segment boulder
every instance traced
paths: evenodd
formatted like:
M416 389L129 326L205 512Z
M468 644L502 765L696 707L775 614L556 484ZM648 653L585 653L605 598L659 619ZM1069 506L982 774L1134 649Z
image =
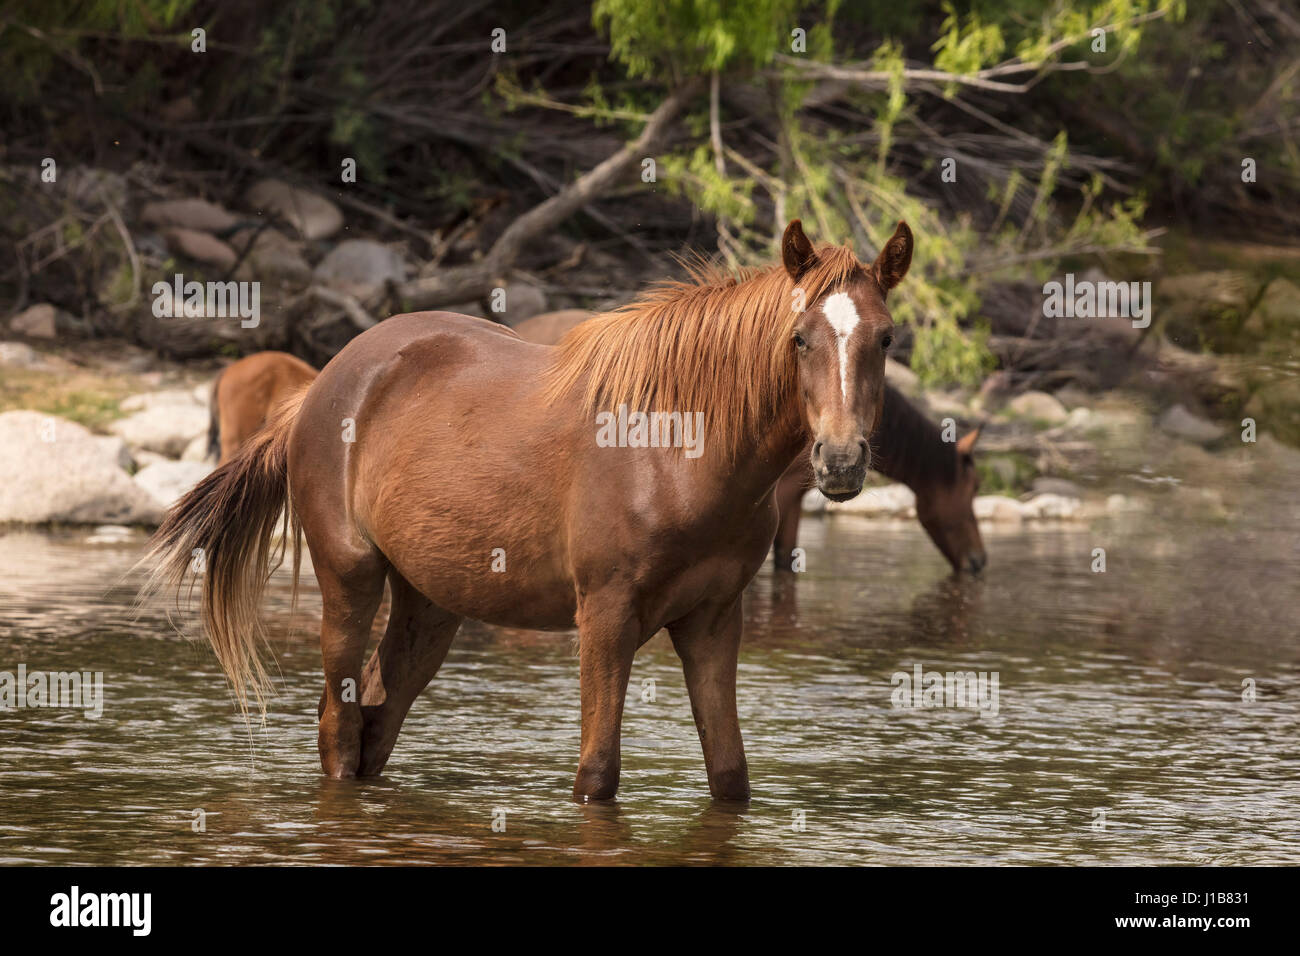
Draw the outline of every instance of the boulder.
M247 193L245 199L248 206L260 214L272 214L284 218L304 239L315 240L329 238L343 227L343 215L337 206L327 198L276 179L263 179L252 186Z
M194 437L181 454L181 460L185 462L206 462L210 460L208 435L205 433Z
M147 203L142 209L140 216L143 223L163 229L174 228L211 233L226 231L237 225L235 216L219 205L200 199L191 198Z
M148 493L160 511L166 510L212 471L211 465L189 461L157 461L144 468L134 476L135 483Z
M1079 497L1050 493L1036 494L1027 502L1018 503L1022 517L1033 519L1068 520L1081 515L1084 505ZM999 506L995 506L995 511Z
M1016 417L1053 425L1063 424L1067 419L1069 414L1064 405L1052 395L1039 391L1027 391L1013 398L1006 406L1006 411Z
M238 258L234 250L225 242L207 233L191 229L177 228L168 228L163 233L169 247L173 252L195 261L213 266L221 270L231 270L235 265Z
M231 235L231 245L240 253L248 252L238 272L239 279L272 281L294 290L305 288L311 281L313 270L302 253L302 243L290 239L275 229L261 229L250 227Z
M1041 476L1034 479L1031 484L1030 496L1053 495L1075 498L1082 498L1082 489L1073 482L1062 478L1045 476Z
M993 495L976 496L973 505L974 513L977 519L992 521L996 523L1015 524L1021 523L1025 517L1020 502L1013 498L1007 496Z
M45 356L26 344L17 342L0 342L0 367L23 369L39 370L48 368L50 363Z
M157 521L158 509L155 500L131 479L125 468L131 456L122 438L95 436L79 424L32 411L23 410L0 413L0 446L6 450L0 457L0 522L118 524L147 523Z
M549 308L545 294L542 290L528 282L516 281L510 281L490 292L486 298L486 315L493 320L512 326L517 325L529 318L547 312Z
M1180 439L1203 445L1212 443L1220 439L1226 431L1220 426L1194 415L1180 403L1169 408L1161 417L1158 423L1159 428L1167 434Z
M53 339L57 334L57 308L50 303L41 303L30 307L12 318L9 323L9 328L13 333L30 337Z
M361 302L384 288L388 282L401 283L406 277L406 263L399 253L387 245L369 239L349 239L339 243L316 267L313 274L318 282L348 293Z
M132 415L112 423L108 430L124 439L132 449L143 449L174 458L181 456L193 440L200 436L206 437L209 421L209 412L206 406L197 402L190 391L178 390L133 396L123 400L120 406L124 411L134 411Z
M915 513L915 495L907 486L900 484L891 484L878 487L867 487L856 498L843 502L828 501L826 507L828 511L850 513L873 517L913 517Z

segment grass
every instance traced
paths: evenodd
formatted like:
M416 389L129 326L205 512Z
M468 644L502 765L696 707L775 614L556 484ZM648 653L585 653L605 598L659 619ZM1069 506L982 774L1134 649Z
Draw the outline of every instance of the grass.
M39 411L76 422L94 431L103 431L111 422L125 416L119 404L127 396L150 389L132 376L97 374L89 371L75 370L69 373L7 368L0 378L0 412L21 409Z

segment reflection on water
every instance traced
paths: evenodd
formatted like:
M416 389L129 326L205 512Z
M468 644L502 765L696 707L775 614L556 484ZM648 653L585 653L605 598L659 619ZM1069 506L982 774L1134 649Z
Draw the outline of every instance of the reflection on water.
M315 711L322 678L311 626L319 605L309 573L296 631L288 626L288 576L276 576L268 604L282 681L266 726L247 733L208 650L171 632L161 610L132 618L133 580L124 580L143 540L88 544L89 531L0 533L0 669L104 671L106 702L101 720L51 709L0 712L0 862L9 863L942 863L1247 863L1300 861L1296 798L1300 790L1300 644L1296 631L1300 519L1287 492L1224 523L1152 515L1093 527L985 533L993 565L983 580L954 582L916 525L870 523L845 516L804 522L809 571L796 576L762 572L749 590L739 700L755 797L749 806L713 806L676 656L662 634L637 655L627 704L621 796L613 805L581 806L569 800L579 741L576 656L571 638L466 624L437 679L412 709L385 778L363 784L322 779L315 750ZM997 671L1001 682L997 717L962 709L894 709L890 676L919 664L928 671ZM1096 546L1107 549L1107 573L1089 571ZM1241 701L1246 679L1255 681L1257 700Z

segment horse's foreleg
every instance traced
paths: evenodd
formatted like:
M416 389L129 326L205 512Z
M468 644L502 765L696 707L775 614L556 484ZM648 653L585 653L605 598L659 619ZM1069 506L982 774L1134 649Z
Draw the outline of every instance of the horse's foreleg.
M574 788L574 796L581 799L611 799L618 789L621 760L620 732L625 696L634 654L640 642L641 625L625 606L604 606L589 598L579 610L581 725L581 752Z
M670 626L670 634L682 664L693 714L704 755L711 794L718 800L748 800L750 795L747 764L738 720L736 696L736 673L743 623L741 603L738 599L719 615L694 615Z
M356 776L360 762L362 721L360 702L362 659L373 619L383 596L384 567L378 558L368 558L344 576L332 572L312 554L322 595L321 651L325 677L324 706L319 725L318 744L323 771L332 777L345 778Z
M360 777L379 774L387 762L409 709L440 668L462 619L436 606L393 570L390 574L392 607L384 636L365 667L361 688L361 708L364 724L361 746Z

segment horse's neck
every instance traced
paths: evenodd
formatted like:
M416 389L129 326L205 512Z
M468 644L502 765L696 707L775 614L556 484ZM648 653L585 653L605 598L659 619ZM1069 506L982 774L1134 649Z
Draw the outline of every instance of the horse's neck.
M943 441L940 430L894 388L886 384L886 392L880 425L872 441L873 449L877 456L873 467L882 474L913 489L941 480L943 476L937 473L934 463L953 453L952 446Z

